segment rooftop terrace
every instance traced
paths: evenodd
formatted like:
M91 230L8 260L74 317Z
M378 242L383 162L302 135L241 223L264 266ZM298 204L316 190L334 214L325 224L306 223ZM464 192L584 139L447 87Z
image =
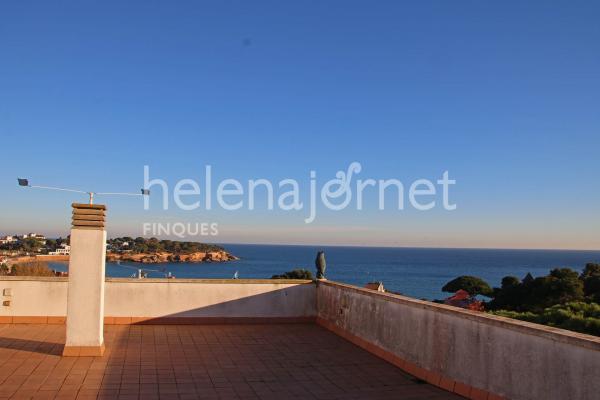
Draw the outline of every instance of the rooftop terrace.
M63 350L68 343L70 282L66 278L0 277L0 290L4 304L0 309L0 398L116 398L209 398L414 399L436 399L467 398L475 400L530 399L559 400L596 400L600 387L600 338L572 332L329 281L265 280L105 279L101 325L105 347L104 356L89 357L95 348L72 346L68 354ZM74 333L88 326L71 322Z
M61 357L65 336L65 325L21 324L2 324L0 330L0 398L107 398L256 399L461 399L456 395L417 380L391 364L315 324L183 325L105 325L106 351L104 357Z

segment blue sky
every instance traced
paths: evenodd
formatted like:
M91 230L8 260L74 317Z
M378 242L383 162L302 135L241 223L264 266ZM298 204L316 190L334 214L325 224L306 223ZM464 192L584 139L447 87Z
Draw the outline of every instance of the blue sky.
M203 181L205 164L213 165L214 179L293 178L307 185L310 169L327 180L356 160L363 165L362 177L396 178L407 184L418 178L439 179L446 169L457 182L452 192L457 211L376 210L376 199L371 195L364 210L322 211L314 224L303 224L304 213L264 210L160 210L155 195L147 212L137 198L109 198L109 235L141 235L143 222L218 222L220 236L198 239L217 242L302 243L402 246L562 248L600 249L600 194L598 156L600 142L600 6L591 2L412 2L203 2L101 2L4 2L0 7L0 132L2 163L0 170L0 233L36 231L63 236L68 233L71 201L83 199L67 194L17 188L16 176L27 177L34 183L107 191L137 191L143 184L143 165L149 165L152 177L163 178L172 186L182 177Z

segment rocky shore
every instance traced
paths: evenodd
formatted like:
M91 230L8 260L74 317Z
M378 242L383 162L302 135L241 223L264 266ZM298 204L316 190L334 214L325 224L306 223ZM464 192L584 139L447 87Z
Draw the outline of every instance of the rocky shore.
M106 260L109 262L123 261L124 262L135 262L147 264L174 262L191 262L195 263L210 262L222 262L236 260L239 258L225 251L209 251L207 252L197 252L177 254L168 252L146 253L115 253L111 252L107 253Z

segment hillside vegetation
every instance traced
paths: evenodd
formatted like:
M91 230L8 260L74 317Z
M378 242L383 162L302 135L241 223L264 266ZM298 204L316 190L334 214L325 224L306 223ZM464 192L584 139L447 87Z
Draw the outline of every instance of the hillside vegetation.
M108 250L116 252L125 251L136 253L156 253L165 252L177 254L188 254L197 252L224 251L223 247L216 245L197 242L176 241L168 240L160 240L156 238L147 239L140 237L134 239L130 237L121 237L107 240Z
M555 268L548 275L534 278L530 273L522 279L512 276L507 276L502 279L501 286L491 289L489 285L480 278L469 276L459 277L449 282L444 286L444 290L449 291L465 290L472 295L482 295L492 299L485 303L485 309L493 314L542 324L589 334L600 336L600 263L587 263L581 273L569 268Z

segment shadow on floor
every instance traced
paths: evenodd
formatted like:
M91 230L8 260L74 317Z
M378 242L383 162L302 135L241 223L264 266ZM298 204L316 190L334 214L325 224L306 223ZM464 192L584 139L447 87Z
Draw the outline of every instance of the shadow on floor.
M13 325L9 336L6 335L4 331L0 331L0 349L14 350L20 352L30 352L58 356L62 355L64 344L59 340L55 340L44 338L27 338L27 333L31 331L34 326L36 330L39 329L39 325L34 325L25 324L21 325Z

